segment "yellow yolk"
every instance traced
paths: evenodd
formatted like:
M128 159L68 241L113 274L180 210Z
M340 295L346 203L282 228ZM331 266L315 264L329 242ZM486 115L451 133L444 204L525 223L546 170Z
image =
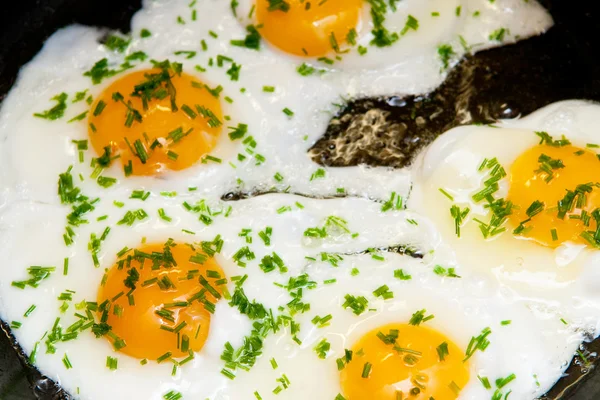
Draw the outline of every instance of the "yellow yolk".
M528 209L536 201L544 203L543 210L532 216L530 221L523 223L523 229L520 235L547 246L555 247L566 241L586 243L581 233L596 230L596 221L590 214L600 206L600 191L595 185L600 179L600 162L595 153L569 145L558 147L546 145L537 145L519 156L510 169L510 184L508 198L515 205L510 219L513 229L523 222L529 219L532 213L527 214ZM564 217L559 216L558 202L565 199L566 210ZM577 194L586 190L576 190L581 184L591 184L591 192ZM568 201L569 191L575 194L572 202ZM541 169L545 160L546 173Z
M317 0L286 0L290 8L285 11L280 9L270 10L270 0L256 0L256 16L261 36L270 43L284 52L300 56L317 57L324 56L337 50L345 43L350 30L356 32L361 16L363 5L363 0L328 0L324 2Z
M466 385L469 379L468 363L463 362L465 355L455 344L442 334L432 329L422 326L415 326L404 324L390 324L371 331L360 339L352 348L352 358L341 372L340 377L344 397L349 400L394 400L401 399L428 400L432 398L439 400L453 400L458 398L460 390ZM388 335L387 343L377 335ZM370 367L365 367L366 363L370 363Z
M112 157L119 156L127 175L157 175L166 170L182 170L194 164L204 155L212 150L221 131L222 112L219 99L212 95L204 84L183 73L179 75L171 69L153 69L130 73L112 83L96 100L91 109L89 116L89 134L91 142L98 156L103 156L108 145ZM141 91L144 87L135 85L144 85L149 90Z
M216 281L223 278L223 272L214 260L184 244L180 244L170 247L160 245L147 245L134 251L130 251L119 260L107 273L104 284L99 288L98 301L100 319L112 328L105 337L111 341L119 351L136 358L156 360L168 353L172 358L189 356L189 351L197 352L202 349L209 333L211 314L207 309L216 302L221 295L221 290ZM140 274L133 284L128 283L128 278ZM122 339L125 345L121 349L119 343ZM165 260L170 260L169 251L174 262ZM195 263L205 259L203 264Z

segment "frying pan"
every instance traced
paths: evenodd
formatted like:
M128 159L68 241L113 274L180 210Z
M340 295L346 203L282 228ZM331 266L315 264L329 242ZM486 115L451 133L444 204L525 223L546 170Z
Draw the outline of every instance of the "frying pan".
M390 118L406 123L408 130L405 140L405 157L398 167L408 164L415 153L445 130L460 124L458 114L465 111L471 112L474 122L488 123L500 118L512 118L526 115L539 108L556 101L568 99L586 99L600 102L600 41L597 37L600 30L600 9L590 0L539 0L553 15L555 26L544 35L501 48L489 50L467 57L455 68L442 86L428 95L403 98L360 99L350 102L340 113L321 138L308 153L316 163L333 167L343 167L360 163L372 165L389 165L388 161L372 152L356 154L346 157L337 157L329 151L328 142L343 133L345 116L365 114L372 107L390 111ZM21 0L4 5L0 17L0 100L4 98L16 79L19 68L30 60L40 49L45 39L59 28L72 23L100 26L127 32L132 14L140 7L141 0ZM6 324L0 322L0 400L69 399L67 394L29 365ZM584 344L582 352L587 355L587 363L576 356L564 376L542 400L600 400L600 375L596 370L599 363L600 339ZM414 125L415 111L424 115L438 115L424 125Z

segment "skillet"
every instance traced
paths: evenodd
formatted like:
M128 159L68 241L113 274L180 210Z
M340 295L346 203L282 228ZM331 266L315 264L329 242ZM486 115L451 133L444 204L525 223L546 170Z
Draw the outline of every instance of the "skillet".
M455 68L442 86L426 96L411 96L407 98L358 99L347 104L334 119L320 140L316 142L309 153L316 163L336 167L341 167L359 164L399 167L409 164L413 155L447 129L460 124L459 114L468 110L474 122L487 123L499 118L513 118L525 115L552 102L569 99L583 99L600 101L600 41L596 38L600 27L600 9L589 0L539 0L553 15L555 26L544 35L501 48L489 50L467 57ZM21 0L4 5L0 18L0 100L6 95L16 78L19 68L38 52L46 38L59 28L72 23L101 26L128 32L131 15L140 7L141 0L105 0L101 1L53 0ZM344 133L350 119L375 108L388 111L390 120L406 124L407 129L402 148L404 157L396 158L393 164L375 149L354 154L339 154L331 149L330 142ZM62 392L58 386L27 364L7 325L0 321L0 342L0 400L69 399L68 394ZM585 344L581 351L585 358L575 357L564 376L542 400L600 400L600 375L596 370L599 363L600 339ZM415 115L437 115L425 124L414 124ZM229 200L236 197L229 193Z

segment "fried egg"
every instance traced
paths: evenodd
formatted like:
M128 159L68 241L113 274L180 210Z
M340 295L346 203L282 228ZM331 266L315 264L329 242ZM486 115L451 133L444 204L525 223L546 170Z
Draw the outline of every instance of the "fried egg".
M451 50L447 61L454 61L464 53L489 47L495 44L489 39L505 28L500 42L542 33L551 23L549 16L538 5L515 1L505 1L500 5L487 2L454 0L450 1L432 0L423 2L414 0L386 2L382 1L329 1L322 3L301 1L279 2L245 0L240 3L236 16L242 25L253 24L260 27L261 35L268 44L282 53L329 69L360 70L377 83L375 72L385 75L379 78L395 86L398 82L386 81L391 69L397 69L395 79L402 79L398 75L418 65L426 70L420 73L433 75L442 66L430 60L439 56L438 51L440 45L450 46ZM525 21L531 21L531 26L511 20L510 13L522 15ZM358 76L353 76L353 80L363 80Z
M507 298L525 298L532 302L532 307L538 307L573 325L597 337L598 321L597 276L594 272L598 257L595 241L597 198L598 157L596 149L599 138L591 124L598 112L598 106L590 103L572 101L554 104L517 121L502 121L492 127L478 126L456 128L444 134L425 152L415 168L415 187L408 207L430 218L440 231L444 243L459 265L474 271L495 290L501 290Z
M256 365L263 368L263 376L278 376L282 366L293 369L298 357L313 357L316 350L323 361L304 374L300 387L291 383L284 393L296 399L309 393L318 398L335 398L338 392L346 398L365 398L365 392L382 399L393 399L401 393L403 399L412 396L433 396L443 399L479 399L509 392L517 399L532 399L544 393L562 373L581 338L556 319L541 318L525 308L507 304L500 297L490 296L475 280L459 271L462 277L441 276L431 270L442 260L433 258L421 261L391 254L384 254L385 261L368 256L346 256L334 267L323 268L322 261L307 265L305 271L314 282L329 282L304 293L303 301L310 301L310 312L299 316L301 348L287 337L273 338L274 343ZM444 342L458 359L441 360L437 349ZM489 336L490 345L468 357L471 342L478 343ZM259 394L268 393L270 381L264 380ZM274 356L279 367L274 371L268 360ZM519 379L510 378L511 385L503 386L504 379L513 375ZM247 391L233 397L247 398L253 394ZM331 386L330 381L339 381L340 387ZM413 365L412 354L420 359ZM480 381L491 381L489 388ZM251 374L239 378L251 380ZM337 312L341 305L346 312ZM319 386L311 392L312 385Z

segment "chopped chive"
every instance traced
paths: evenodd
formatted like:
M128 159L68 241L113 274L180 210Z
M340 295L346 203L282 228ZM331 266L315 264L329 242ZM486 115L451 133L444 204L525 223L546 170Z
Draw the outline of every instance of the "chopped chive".
M446 342L444 342L439 345L436 348L439 360L440 361L444 361L446 356L449 355L448 343Z
M447 192L447 191L442 188L437 189L445 196L446 196L449 200L454 201L454 197Z
M110 369L111 370L116 370L118 367L118 359L110 356L107 356L106 365L106 367Z
M172 356L172 354L171 352L167 352L156 359L157 363L160 363L164 361Z
M183 397L183 395L176 391L172 390L163 395L163 399L166 400L181 400ZM175 364L174 367L176 366Z
M417 326L424 322L426 322L434 318L434 316L432 315L425 316L426 312L426 308L421 310L417 311L414 313L409 321L409 324L412 325Z
M100 115L106 106L107 105L103 100L99 100L93 112L93 115L96 117Z
M394 271L394 277L401 280L408 280L412 279L412 276L410 274L406 274L402 269L399 269Z
M472 357L476 350L484 351L489 346L490 342L488 337L492 332L488 326L487 328L483 329L480 335L476 337L472 337L469 343L465 352L466 356L463 361L466 361Z
M504 378L500 378L495 380L496 385L498 389L502 389L505 386L511 382L515 379L516 379L516 375L513 373Z
M72 369L73 367L69 359L67 354L65 352L65 354L62 360L64 365L66 369Z
M372 364L369 362L365 362L365 364L364 364L361 376L363 378L368 378L371 372L372 368Z
M23 316L26 318L36 309L36 305L31 305L24 314Z
M483 377L478 375L477 377L484 387L484 388L488 390L492 388L491 384L490 383L488 378L487 377Z

